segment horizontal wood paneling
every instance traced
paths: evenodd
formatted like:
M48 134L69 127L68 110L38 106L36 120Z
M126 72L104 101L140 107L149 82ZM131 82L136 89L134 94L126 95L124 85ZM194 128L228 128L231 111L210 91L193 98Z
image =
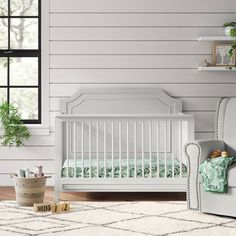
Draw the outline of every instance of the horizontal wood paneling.
M37 147L20 147L18 148L14 147L10 148L6 147L1 147L1 153L0 160L9 160L7 159L16 160L21 159L26 160L37 159L41 160L42 159L54 159L54 147L41 147L35 146Z
M82 40L86 41L97 40L111 40L115 41L128 40L144 40L148 41L155 40L164 40L168 41L173 40L184 40L182 41L191 40L195 40L201 35L211 35L220 36L223 34L223 30L221 26L216 28L217 27L209 28L211 27L203 28L190 28L192 27L186 28L179 27L165 28L95 28L65 28L61 27L57 28L50 28L50 37L52 41L61 40L73 41Z
M143 42L134 41L130 42L111 42L105 41L101 42L97 41L96 42L92 41L86 42L87 41L80 42L82 41L53 41L50 45L50 53L53 54L105 54L140 54L180 54L178 55L185 54L212 54L212 48L210 44L199 44L199 42L180 42L182 41L176 42L166 41L156 42L149 41Z
M41 160L37 161L33 160L28 161L28 162L24 160L0 160L0 173L3 174L3 173L6 174L16 173L17 169L23 169L28 168L32 170L33 170L34 167L37 166L43 165L43 169L44 173L54 173L54 160Z
M189 97L187 98L180 98L183 102L183 110L186 111L215 111L217 107L217 103L219 100L219 98L193 98ZM60 109L60 101L66 98L54 97L52 98L50 98L50 111L59 111Z
M219 100L219 98L182 98L183 104L183 110L186 111L215 111L217 108L217 104Z
M33 136L24 144L27 146L38 146L36 147L43 146L51 146L53 147L55 143L54 136L55 135L49 134L51 135L43 136Z
M235 83L235 73L227 72L200 72L196 69L147 69L106 69L64 69L61 68L57 69L50 69L50 83L57 83L68 84L72 83L77 84L83 83L87 84L92 83L121 83L119 84L126 83L186 83L190 84L191 83ZM200 60L204 58L204 55Z
M195 131L198 132L214 132L215 130L215 112L187 112L185 113L190 113L194 115L195 121Z
M50 98L50 111L60 111L60 102L64 99L66 98Z
M108 55L54 55L50 57L50 67L53 68L145 68L149 69L156 68L198 68L198 66L203 64L204 58L205 58L209 61L211 60L211 56L193 55Z
M65 27L63 26L72 27L110 27L171 27L175 26L190 27L195 27L199 26L203 27L210 26L222 26L222 22L235 21L236 13L227 14L223 13L219 14L206 14L208 13L200 14L187 13L185 14L178 14L174 13L170 15L171 14L156 14L152 13L148 14L128 14L130 13L122 14L95 14L56 14L51 14L50 21L52 27Z
M160 88L162 89L172 96L177 97L210 97L229 96L236 96L236 84L212 84L208 86L204 84L151 84L147 85L143 84L145 85L139 85L139 87L145 86L150 87L150 86ZM84 85L76 84L51 84L50 87L50 92L52 97L67 96L69 96L79 90L79 88L88 87L93 86L89 84L82 84ZM121 87L123 86L128 87L132 87L132 85L113 85L112 87ZM112 86L110 85L101 85L101 87L110 87Z
M33 135L35 136L31 136L29 140L24 142L24 147L53 147L55 142L54 139L54 135L44 135L46 136L40 135ZM0 148L2 145L2 139L0 139ZM9 149L10 150L13 148Z
M62 0L51 0L51 12L232 12L235 7L235 1L233 0L222 1L202 0L195 1L191 0L179 0L175 2L172 0L118 0L120 1L114 0L72 0L68 1Z

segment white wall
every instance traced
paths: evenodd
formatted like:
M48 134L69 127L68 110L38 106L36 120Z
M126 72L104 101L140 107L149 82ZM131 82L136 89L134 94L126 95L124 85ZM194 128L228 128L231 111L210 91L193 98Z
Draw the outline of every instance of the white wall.
M17 149L0 148L0 185L11 185L13 181L8 178L9 173L15 172L17 168L42 164L48 174L54 173L54 117L59 111L59 100L70 96L77 91L80 85L99 84L112 84L116 86L120 84L149 84L163 89L172 96L182 98L185 112L193 113L196 118L196 138L212 138L214 130L214 116L218 98L222 96L236 96L236 74L232 72L197 72L197 67L202 64L205 58L211 61L212 53L210 43L198 43L197 38L202 35L223 35L222 23L236 20L236 0L175 0L50 0L50 121L51 127L50 136L33 136L25 147Z

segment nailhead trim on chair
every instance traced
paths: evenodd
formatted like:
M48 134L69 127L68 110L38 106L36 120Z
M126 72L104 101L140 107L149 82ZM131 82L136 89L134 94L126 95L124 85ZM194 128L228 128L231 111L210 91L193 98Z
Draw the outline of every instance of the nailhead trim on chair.
M191 171L190 162L191 164L190 159L191 161L190 157L187 152L187 147L191 145L193 145L197 147L198 151L197 164L198 162L197 171L198 171L200 163L200 153L201 149L199 144L192 142L189 143L187 143L184 148L184 152L188 160L188 170L187 187L187 199L188 209L197 210L199 210L200 209L199 204L199 192L198 179L198 175L197 173L196 184L195 182L196 186L197 200L197 209L193 208L190 207L191 204L190 203L190 173Z

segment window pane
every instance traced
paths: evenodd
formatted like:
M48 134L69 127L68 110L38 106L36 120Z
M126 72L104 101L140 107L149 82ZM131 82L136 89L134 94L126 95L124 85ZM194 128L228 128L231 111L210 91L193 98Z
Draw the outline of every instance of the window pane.
M8 15L8 0L0 0L0 16L4 16Z
M38 0L12 0L10 1L11 5L11 15L18 16L37 16L38 14Z
M17 108L18 107L20 113L22 117L22 119L38 119L38 89L36 88L10 88L10 102L14 104Z
M17 18L11 18L10 35L11 40L10 45L11 49L38 49L38 21L37 19Z
M26 58L10 58L10 85L32 85L38 85L38 58L30 58L24 57Z
M7 26L8 28L8 23L7 19L2 18L1 20L0 18L0 49L7 49L8 47L8 31Z
M0 86L5 85L7 85L7 58L0 58Z
M0 103L1 103L7 100L7 89L3 88L0 88Z

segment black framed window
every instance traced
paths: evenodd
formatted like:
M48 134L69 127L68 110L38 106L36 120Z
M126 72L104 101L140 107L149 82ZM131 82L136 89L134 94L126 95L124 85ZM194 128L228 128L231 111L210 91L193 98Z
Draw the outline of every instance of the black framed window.
M7 101L17 106L22 116L24 123L35 124L41 123L41 41L41 0L0 0L0 101Z

